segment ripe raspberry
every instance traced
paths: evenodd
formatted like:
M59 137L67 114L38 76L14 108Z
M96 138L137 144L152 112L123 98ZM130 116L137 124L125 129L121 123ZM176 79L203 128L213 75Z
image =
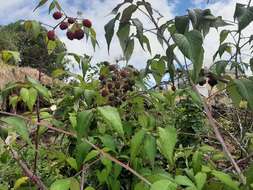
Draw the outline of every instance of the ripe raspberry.
M79 30L76 30L74 34L74 38L80 40L84 37L84 31L81 29L77 29Z
M61 30L66 30L68 27L68 23L66 22L62 22L59 27L60 27Z
M63 14L61 12L57 11L58 12L54 12L53 17L53 18L57 20L63 17L62 16Z
M92 25L91 21L88 19L84 19L83 22L83 26L90 28Z
M55 39L55 31L53 30L49 30L51 31L48 31L47 35L48 39L54 41Z
M71 24L75 23L76 19L71 17L68 18L68 23Z
M67 31L66 35L69 40L73 40L74 38L74 33L70 31Z

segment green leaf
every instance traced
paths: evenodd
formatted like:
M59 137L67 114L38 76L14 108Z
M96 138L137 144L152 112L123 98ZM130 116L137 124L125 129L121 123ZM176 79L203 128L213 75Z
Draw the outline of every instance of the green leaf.
M47 46L48 54L51 55L54 51L57 46L56 41L49 40L47 44Z
M242 8L242 13L238 18L238 30L240 31L247 27L253 20L253 7L248 7L246 8Z
M120 116L117 109L113 107L109 106L105 106L103 107L99 107L97 108L99 112L110 126L117 132L122 135L124 134L123 127L122 125Z
M157 143L160 151L163 156L168 160L169 164L173 165L174 161L174 150L177 140L177 138L176 129L172 127L169 127L165 128L158 128L158 133L159 137Z
M52 13L51 12L55 7L55 3L56 2L52 1L49 7L48 14Z
M71 178L70 189L71 190L80 190L80 184L79 183L75 178Z
M99 137L102 142L104 146L110 149L115 152L116 152L116 146L114 140L114 139L111 135L105 134L106 135L102 136Z
M97 150L93 150L89 152L84 161L84 163L87 162L96 157L100 154Z
M251 109L253 109L253 81L248 79L237 79L232 82L236 85L236 87L238 92L244 100L247 100L248 104Z
M136 27L138 34L143 34L143 25L141 21L137 18L133 18L132 21L134 26Z
M140 151L140 147L143 141L146 131L143 129L140 130L134 134L134 135L131 140L130 151L131 162L132 160L133 162L136 156L137 156Z
M199 172L200 170L201 172L202 162L203 157L202 155L199 151L195 151L192 158L192 164L193 170L195 174Z
M20 178L15 182L14 186L14 190L19 189L17 188L21 187L21 185L25 184L25 182L26 184L29 179L28 177L22 177Z
M224 74L225 74L227 65L228 65L228 61L226 60L220 60L216 62L215 61L215 66L217 67L215 67L217 75L221 76L219 75Z
M239 190L238 185L230 176L230 175L227 174L219 171L212 171L212 175L213 175L223 183L229 187L234 190Z
M122 16L120 21L121 23L125 23L129 21L131 18L133 13L136 11L137 7L136 5L132 4L129 6L123 11Z
M175 34L173 37L175 42L180 50L186 57L192 61L193 65L193 71L192 78L194 82L197 82L198 80L199 74L202 67L203 63L204 50L202 46L203 42L203 40L202 36L200 32L196 30L193 30L186 33L184 34L186 35L179 34Z
M146 136L144 140L144 148L145 154L148 160L152 166L153 167L154 167L155 159L157 151L156 142L155 136L154 138L153 136L149 134L147 135Z
M117 32L118 40L119 38L120 43L123 53L125 53L127 46L127 44L129 40L130 24L131 23L121 23L119 26L119 28Z
M1 53L1 57L4 63L8 64L8 62L12 59L13 59L15 64L18 64L21 59L20 58L20 53L15 51L6 50L2 50Z
M1 122L2 121L13 127L12 130L13 130L19 134L23 139L31 145L31 140L30 142L29 134L26 123L25 122L23 119L15 117L7 117L5 118L1 118Z
M108 52L109 52L111 41L113 37L114 33L114 29L116 20L119 18L120 14L118 14L115 18L111 19L104 27L105 32L105 36L107 44Z
M189 17L187 16L176 16L175 19L175 25L176 29L179 33L183 34L187 32L189 28Z
M195 177L196 185L198 190L202 190L206 182L207 176L207 174L205 173L200 172L196 174Z
M71 157L70 157L66 159L66 161L71 167L77 171L78 169L77 163L75 159Z
M163 77L165 73L166 67L165 63L163 59L159 59L161 60L152 60L151 65L151 69L152 75L153 75L157 85L159 85L160 84Z
M69 178L67 179L63 179L57 180L50 186L50 190L69 190L70 188L71 183L71 179Z
M35 88L44 98L49 99L51 95L47 88L43 86L36 80L28 76L27 77L28 82L34 87L32 88Z
M44 5L48 0L40 0L39 4L37 5L33 11L34 11L38 8Z
M165 180L161 180L157 181L151 185L151 186L150 190L175 190L177 189L177 185L171 181L169 180L163 179Z
M134 48L134 39L129 39L125 50L124 52L124 56L125 56L127 63L129 61L132 55Z
M225 40L230 32L229 30L222 30L220 34L220 45L224 40L225 42Z
M179 175L175 177L175 182L179 185L190 187L195 187L194 183L186 176Z
M86 190L96 190L92 187L88 187L86 188L84 189Z
M250 61L250 67L252 73L253 71L253 58L251 58Z
M20 91L20 95L22 99L27 105L30 111L32 112L33 110L33 106L35 105L38 93L37 92L34 88L30 88L29 90L25 88L22 88Z
M77 125L76 129L78 137L83 137L88 135L87 133L93 119L93 114L92 110L86 110L82 112L79 112L77 115Z

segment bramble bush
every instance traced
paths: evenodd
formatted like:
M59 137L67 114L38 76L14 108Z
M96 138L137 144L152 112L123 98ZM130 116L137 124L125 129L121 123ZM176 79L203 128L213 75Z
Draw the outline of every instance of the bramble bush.
M125 190L174 190L178 189L197 190L240 190L253 189L253 167L250 162L252 154L249 149L237 153L231 152L220 123L213 116L213 111L208 100L221 93L226 93L233 102L233 108L241 107L244 101L244 109L253 109L253 80L245 74L252 66L252 60L248 63L242 62L241 53L252 40L252 36L242 38L242 32L253 20L253 7L237 3L234 16L235 22L224 21L220 16L214 16L209 9L198 9L188 10L187 14L164 22L159 19L162 15L152 7L152 4L144 0L125 0L112 10L112 18L104 27L108 50L112 39L116 33L124 58L125 65L102 62L95 65L91 65L91 58L87 55L82 56L67 52L57 56L58 61L64 61L64 58L72 56L82 72L77 74L58 68L51 73L56 78L66 77L72 79L67 82L59 81L51 86L42 85L40 79L27 78L25 83L10 84L0 91L1 99L9 102L12 111L1 110L0 140L0 190L10 189L91 190L96 189ZM95 49L98 44L95 31L92 27L92 22L88 19L66 15L57 0L52 0L49 5L49 12L55 11L52 16L58 23L50 28L43 40L46 45L45 50L50 54L54 52L58 41L56 27L64 30L69 40L82 40L86 35ZM203 40L211 28L220 28L232 24L239 27L235 30L220 30L220 47L214 57L214 63L209 70L202 69L204 53ZM134 52L135 43L139 43L144 51L151 51L151 45L147 34L156 35L157 40L166 51L165 55L156 55L147 61L145 69L138 70L127 63ZM207 98L201 96L196 86L203 85L207 82L217 92ZM134 17L136 11L144 14L154 26L153 30L145 27L140 19ZM35 34L34 38L38 37L37 25L25 20L24 25L27 31ZM248 140L252 133L252 128L245 127L245 134ZM50 0L41 0L36 8L44 6ZM227 37L233 35L236 40L231 43ZM149 87L151 78L155 80L155 86ZM186 62L182 63L177 56L182 56ZM181 55L173 53L177 49L181 50ZM169 76L167 81L162 80L165 76ZM231 56L227 58L226 51ZM253 146L249 142L246 146ZM164 84L170 88L164 88ZM234 140L239 139L235 135Z

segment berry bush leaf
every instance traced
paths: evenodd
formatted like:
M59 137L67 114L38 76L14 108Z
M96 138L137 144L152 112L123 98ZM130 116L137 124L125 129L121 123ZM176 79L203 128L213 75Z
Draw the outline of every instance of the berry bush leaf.
M136 132L134 136L132 137L131 142L130 149L131 161L133 161L138 154L140 150L140 147L143 141L146 131L143 129L139 130L141 131Z
M161 180L157 181L151 185L151 186L150 190L175 190L177 189L177 185L171 181L169 180L163 179L165 180Z
M24 120L20 118L14 117L8 117L4 118L1 118L1 122L2 121L13 127L13 128L10 129L13 130L21 136L25 141L31 145L31 141L29 137L29 133L27 127L27 126Z
M219 171L214 171L216 170L212 171L212 175L213 175L223 183L229 187L233 190L239 190L238 184L227 174Z
M117 132L122 135L124 134L124 132L120 116L116 108L109 106L105 106L103 107L99 107L97 108L99 112L103 117L108 124Z
M176 129L172 127L169 127L165 128L158 128L158 132L159 136L157 143L160 151L165 157L168 160L169 164L173 165L174 161L174 150L177 140L177 136Z

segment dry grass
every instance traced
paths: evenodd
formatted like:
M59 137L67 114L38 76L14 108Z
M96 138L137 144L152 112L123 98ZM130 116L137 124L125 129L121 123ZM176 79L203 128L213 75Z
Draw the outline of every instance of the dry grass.
M26 75L32 78L37 79L39 78L39 71L36 69L35 69L28 67L18 67L5 64L0 61L0 89L3 89L8 83L15 82L25 82ZM41 83L45 85L50 86L54 83L53 79L44 74L42 74L41 81Z

